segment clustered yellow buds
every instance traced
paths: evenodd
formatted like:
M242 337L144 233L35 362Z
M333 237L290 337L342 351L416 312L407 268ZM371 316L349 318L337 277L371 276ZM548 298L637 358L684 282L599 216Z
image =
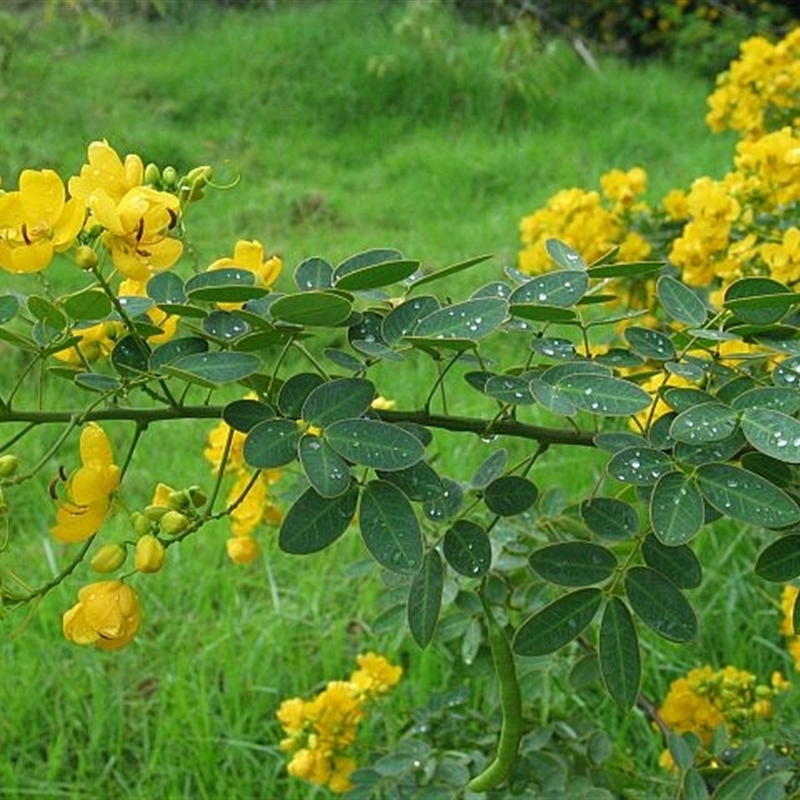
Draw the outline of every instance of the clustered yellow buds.
M281 749L293 754L287 769L290 775L304 779L314 784L328 787L333 793L344 793L353 787L350 778L357 765L349 750L355 741L358 727L366 715L366 705L374 697L388 693L399 681L402 675L402 668L391 664L382 656L372 653L357 656L358 669L352 673L349 681L330 681L324 690L308 701L298 697L283 701L276 714L287 736L281 743Z

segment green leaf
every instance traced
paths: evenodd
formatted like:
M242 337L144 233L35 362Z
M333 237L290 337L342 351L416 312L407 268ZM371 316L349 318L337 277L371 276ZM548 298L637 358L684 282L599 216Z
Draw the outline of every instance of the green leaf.
M655 261L640 261L638 262L625 262L605 265L589 268L589 275L591 279L603 279L615 277L630 278L640 278L658 271L663 268L665 262Z
M576 352L574 344L569 340L556 337L541 337L533 340L531 344L532 348L537 354L560 360L571 360L576 357Z
M543 656L554 652L579 636L593 619L602 602L602 591L598 588L583 588L566 594L533 614L525 620L517 631L513 641L513 650L520 656Z
M580 409L595 414L607 416L629 416L645 409L652 403L652 398L647 392L632 382L618 378L592 374L576 374L559 379L557 386L558 391Z
M27 307L32 316L57 331L63 331L67 326L67 319L62 311L46 298L35 295L30 295L27 299Z
M762 779L763 775L760 768L752 767L745 767L734 771L718 784L713 796L715 800L761 800L760 796L754 793Z
M731 404L734 409L741 410L759 408L782 412L792 416L800 407L800 393L794 389L771 386L765 386L746 390L732 399Z
M435 500L442 494L443 489L441 480L433 468L425 462L421 460L410 466L400 470L385 472L379 470L375 471L378 477L392 483L400 489L410 500L423 502Z
M705 780L701 772L695 768L691 768L684 773L683 782L683 787L685 800L706 800L710 797L708 788Z
M746 277L733 282L726 289L723 302L723 307L733 312L740 321L760 326L765 326L779 321L800 298L787 287L775 280L763 277Z
M501 448L491 453L479 466L476 470L470 482L472 487L476 489L484 489L493 481L502 475L508 460L508 452L505 448Z
M229 311L215 310L206 316L201 323L202 330L209 336L223 342L231 342L245 335L250 332L251 326L239 316Z
M16 296L11 294L0 295L0 325L4 324L12 319L16 314L19 309L19 302Z
M403 259L402 253L395 249L389 248L373 248L355 254L348 257L337 266L334 271L334 283L346 275L358 272L366 268L383 265L386 262L398 261Z
M365 371L366 367L365 362L347 351L331 348L325 348L323 351L324 355L337 366L344 370L356 373Z
M148 280L146 286L147 295L157 304L184 304L187 299L184 288L184 284L180 277L174 273L169 271L165 271L155 275Z
M378 563L390 571L400 573L415 573L421 568L423 555L423 541L420 526L413 508L407 497L395 486L387 481L373 480L366 485L362 492L359 515L359 524L365 545Z
M303 418L303 406L306 400L315 389L325 384L325 379L317 373L296 373L287 379L280 389L277 400L278 408L283 416L296 420Z
M384 340L389 344L397 344L405 337L411 334L422 319L439 310L440 304L437 298L428 295L424 295L413 299L409 299L392 309L383 320L381 332Z
M613 596L606 605L601 620L598 644L600 669L603 682L609 694L619 708L626 710L633 707L638 697L641 680L641 659L637 632L629 610L623 601Z
M441 308L425 317L418 323L413 333L414 337L438 340L445 339L465 339L471 341L477 341L487 336L500 326L508 315L508 303L500 298L479 298L465 301Z
M559 270L538 275L515 289L507 301L512 304L537 304L567 308L574 306L584 295L588 288L589 281L586 270Z
M250 353L216 351L203 353L195 353L183 356L165 367L164 371L188 381L211 387L230 382L240 381L258 371L261 365L260 359L257 355Z
M270 290L255 285L255 274L249 270L230 267L207 271L193 276L185 283L184 290L188 299L193 302L242 302L268 294Z
M336 497L344 493L350 485L351 477L349 467L345 460L340 456L322 438L311 435L303 435L300 439L297 448L300 464L309 483L321 496L327 498Z
M670 752L677 767L684 772L691 768L693 764L695 755L698 751L701 743L698 736L691 731L682 735L671 732L667 736L667 744Z
M139 338L128 335L117 341L111 353L111 363L120 375L127 378L138 378L147 373L150 350L149 346Z
M487 573L491 566L492 558L492 547L486 531L479 524L466 520L457 520L445 533L443 544L443 553L447 562L456 572L471 578L477 578Z
M559 585L573 587L589 586L605 582L613 575L618 563L616 556L605 547L590 542L573 541L549 545L535 550L528 559L533 570L546 580Z
M425 554L420 571L415 575L409 591L407 613L409 628L412 635L417 644L423 648L429 643L434 633L440 612L444 578L444 571L441 558L435 549L431 549Z
M302 407L302 418L307 422L314 425L324 427L338 421L363 415L369 408L376 395L374 384L366 379L356 378L344 378L325 382L310 391Z
M572 416L577 413L577 409L573 403L567 397L563 396L557 388L553 385L540 379L533 379L530 383L531 389L537 402L549 411L560 416Z
M611 540L621 540L637 535L640 526L638 514L635 508L626 502L616 498L604 497L595 497L585 501L581 505L580 511L584 522L591 532L599 537Z
M800 535L795 534L783 536L769 545L759 554L755 566L755 572L764 580L777 583L786 583L800 576Z
M623 334L625 339L635 353L646 359L661 361L667 361L676 358L677 354L675 347L670 338L659 331L639 326L631 326L626 328Z
M514 475L509 475L498 478L487 485L484 491L484 500L489 510L500 516L512 516L523 513L535 503L538 497L538 490L534 483L526 478Z
M488 396L501 402L511 405L527 405L534 404L536 400L530 385L530 376L497 375L490 378L485 382L484 393Z
M554 238L550 238L545 241L545 246L548 253L553 260L561 269L568 270L580 269L584 270L588 268L580 254L564 242Z
M691 327L700 327L705 323L707 316L707 310L705 304L696 292L677 279L669 276L661 276L658 280L656 286L657 295L668 315L675 320Z
M560 307L541 304L523 303L516 303L509 306L509 312L512 316L525 320L537 322L571 322L577 318L576 313L569 309Z
M378 470L390 471L403 469L411 466L424 457L424 446L415 436L397 425L371 419L345 419L328 425L324 430L324 438L339 454L349 461Z
M451 276L471 268L491 258L492 254L477 256L425 275L412 283L408 290L408 294L422 286Z
M415 260L397 259L362 267L341 274L339 267L334 274L334 283L337 288L349 291L361 291L374 289L402 282L414 274L420 266L420 262Z
M673 546L666 546L659 541L654 534L648 534L642 544L642 556L647 565L658 571L673 582L680 589L690 589L700 587L702 580L702 568L696 556L691 548L685 545Z
M771 376L774 384L779 387L797 389L800 384L800 356L792 356L777 364L772 371Z
M317 289L327 289L332 287L333 283L333 267L325 259L317 257L311 257L300 263L296 269L294 275L294 282L301 291L307 291Z
M673 466L670 459L664 452L652 448L640 447L630 447L622 450L613 455L607 465L608 474L617 480L637 486L649 486L655 484L662 474L671 470Z
M767 408L751 407L744 410L741 421L742 429L745 437L755 449L782 462L795 464L800 462L800 421L782 412Z
M668 387L662 389L659 393L666 404L671 408L679 413L685 411L690 410L694 407L703 404L716 401L712 395L700 389L680 387Z
M684 544L692 539L697 534L704 523L704 504L702 498L691 477L680 471L671 471L661 475L654 487L650 500L650 518L654 533L665 546L674 546Z
M226 424L235 430L246 433L253 429L257 424L275 416L273 409L267 404L251 399L240 399L227 404L222 410L222 417Z
M208 352L208 342L204 338L191 336L174 338L155 348L149 357L149 368L154 372L158 372L164 365L173 363L186 355Z
M323 498L312 488L307 489L290 508L281 525L278 539L279 547L286 553L300 555L313 553L325 549L340 537L347 529L354 518L359 494L357 488L351 487L346 493L334 498Z
M731 465L714 463L698 467L696 475L698 487L709 504L724 516L766 528L781 528L800 521L800 509L792 498L786 493L755 473Z
M423 508L426 518L435 522L441 522L455 516L460 510L464 497L463 491L458 483L449 478L440 478L440 491L438 496L425 501Z
M594 438L595 445L601 450L611 453L615 453L630 447L647 446L647 440L639 434L635 434L627 431L611 431L598 433Z
M243 453L245 461L252 467L269 469L283 466L297 459L297 446L302 432L293 421L277 418L262 421L252 427L249 431L243 445Z
M767 456L757 451L742 454L740 461L741 466L763 477L773 484L782 488L790 487L794 480L794 471L792 467L785 463Z
M738 427L731 436L724 440L697 445L690 445L684 442L675 443L673 449L673 456L676 461L688 466L699 466L706 463L727 461L733 458L747 443L741 431Z
M69 296L64 299L63 307L68 316L77 321L93 321L105 319L112 312L112 304L105 292L97 289L88 289Z
M697 619L691 606L678 588L660 572L645 566L634 566L627 569L625 577L625 591L632 609L643 622L661 637L674 642L689 642L697 637Z
M123 385L120 381L113 377L108 375L97 373L77 373L74 378L75 383L87 389L105 394L119 390Z
M733 434L738 424L737 413L734 409L721 403L713 401L693 406L679 413L670 425L669 434L674 440L692 444L703 444L727 439Z
M328 327L336 326L349 318L352 311L352 300L332 291L312 290L296 294L286 295L278 298L269 306L270 313L274 319L297 325Z

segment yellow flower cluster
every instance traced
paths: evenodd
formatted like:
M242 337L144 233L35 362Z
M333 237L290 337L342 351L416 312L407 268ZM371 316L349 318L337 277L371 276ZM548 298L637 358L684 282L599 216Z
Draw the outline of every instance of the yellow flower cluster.
M545 241L550 238L560 239L582 254L589 264L598 259L613 247L620 245L620 259L632 261L645 259L651 251L651 245L632 228L631 220L638 214L647 213L649 208L638 198L646 191L647 175L641 167L636 167L625 172L616 168L600 178L602 194L596 190L588 191L577 188L564 189L552 196L543 208L523 218L520 224L520 232L523 248L519 255L519 267L523 272L537 274L552 269L552 262L545 248Z
M782 589L781 600L781 608L783 615L780 631L787 639L787 649L794 661L796 671L800 671L800 636L795 633L793 622L793 611L800 590L797 586L791 585L787 585Z
M310 700L297 697L282 702L276 714L287 736L281 743L281 749L293 754L288 769L289 774L320 786L327 786L333 793L345 793L352 787L350 777L356 768L356 761L348 751L356 739L358 727L366 715L365 705L373 698L388 693L399 681L402 675L402 668L391 664L387 659L373 652L357 656L358 669L352 673L348 681L330 681L323 690Z
M225 421L220 421L207 435L204 456L216 473L220 470L233 473L236 478L228 494L227 501L230 511L232 537L226 541L227 556L236 564L248 564L257 558L259 549L253 533L261 522L273 525L279 525L283 517L280 508L270 499L269 489L281 476L280 470L261 470L253 474L244 460L243 449L245 434L231 428Z
M708 100L710 108L705 121L713 131L734 130L751 139L757 138L769 131L787 125L797 126L800 121L797 105L797 87L800 81L800 28L796 28L775 45L762 36L751 37L741 45L739 58L730 65L729 69L718 76L715 90Z
M716 671L708 665L688 671L687 675L672 682L662 705L658 711L659 717L668 728L678 734L691 732L697 735L705 747L709 744L714 732L719 726L723 726L729 735L734 737L754 721L770 718L772 711L772 701L777 693L788 688L788 683L779 672L773 673L770 686L757 685L755 677L752 673L729 666ZM666 751L661 758L662 766L671 767L673 762Z

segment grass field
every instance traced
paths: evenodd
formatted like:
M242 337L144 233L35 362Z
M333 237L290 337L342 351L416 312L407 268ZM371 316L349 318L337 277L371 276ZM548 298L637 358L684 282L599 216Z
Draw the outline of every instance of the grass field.
M704 174L722 176L730 164L732 141L709 133L702 122L710 83L659 63L635 67L604 59L595 73L563 42L539 51L524 76L536 88L515 96L496 64L497 42L489 32L432 20L434 36L422 39L419 27L397 31L405 6L378 0L333 0L284 5L274 13L228 10L197 2L179 20L126 20L95 29L73 16L35 26L13 54L0 86L3 120L0 171L7 189L23 167L78 171L90 141L104 137L119 151L183 169L208 162L220 184L239 182L190 209L191 258L199 268L231 252L236 238L256 238L285 259L287 282L293 265L313 254L335 261L370 246L391 245L435 268L481 253L494 253L475 279L484 284L516 261L518 221L561 187L596 187L599 175L613 167L643 166L649 172L651 200ZM60 617L89 568L80 567L71 586L53 591L37 608L5 618L0 643L0 797L310 799L327 795L287 778L274 711L282 698L311 692L353 670L355 653L372 648L404 664L408 675L371 731L372 755L390 743L434 694L467 685L475 708L491 702L486 658L464 663L460 641L447 641L420 653L393 617L379 618L391 595L353 535L320 555L290 560L268 544L256 565L237 569L224 556L226 525L218 523L169 553L169 567L141 585L147 616L144 632L130 649L111 655L71 646L60 638ZM734 663L764 676L787 663L776 645L774 599L749 581L739 579L758 544L748 532L721 529L704 539L709 579L703 591L702 639L693 650L647 645L644 688L656 698L681 671L701 663ZM605 725L631 775L642 758L652 771L660 746L643 716L620 717L607 703L575 700L566 694L561 667L532 670L543 689L528 710L542 725L589 711ZM146 503L157 479L175 485L211 483L201 450L207 427L196 423L153 435L150 463L135 463L125 501L132 510ZM13 557L23 551L25 576L36 582L64 558L46 534L53 512L46 486L26 486L26 504L14 518ZM482 456L478 442L443 439L439 457L446 471L464 480ZM570 453L558 470L571 476L567 492L593 481L593 463ZM454 278L447 293L466 295L470 278ZM468 412L473 400L453 397L454 408ZM404 392L386 372L387 394ZM120 428L113 433L120 447L128 434ZM126 525L122 511L111 525Z

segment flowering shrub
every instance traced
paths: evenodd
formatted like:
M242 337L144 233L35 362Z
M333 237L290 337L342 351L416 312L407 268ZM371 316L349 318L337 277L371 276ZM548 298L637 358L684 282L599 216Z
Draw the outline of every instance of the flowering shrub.
M277 716L287 736L281 743L281 748L293 754L288 768L289 774L329 788L335 793L345 793L352 787L350 777L356 768L356 760L348 754L356 739L358 727L367 714L366 708L371 700L390 691L401 678L402 668L391 664L383 657L370 652L357 657L359 669L353 672L348 681L332 681L309 702L298 697L283 701L277 712Z
M145 585L170 572L171 550L215 520L228 520L231 534L221 548L239 566L257 559L262 525L278 529L272 540L289 556L315 553L356 532L377 568L386 573L414 641L425 648L450 607L465 609L473 647L490 661L498 684L498 735L495 756L473 749L441 777L409 767L402 780L437 792L492 792L506 784L521 792L539 780L523 734L535 723L525 717L526 686L519 679L518 660L591 651L604 690L620 709L655 708L642 691L641 633L680 643L695 641L700 625L688 593L703 581L694 543L705 526L721 519L757 528L765 542L754 567L759 577L783 586L800 576L800 505L798 501L800 341L793 245L795 131L784 128L739 143L734 171L720 183L701 177L688 192L671 194L655 210L644 202L645 170L613 171L601 179L599 192L567 191L524 222L525 248L521 262L460 299L452 277L487 264L482 256L427 273L418 261L388 247L361 251L335 265L320 257L307 258L287 276L281 260L252 239L220 247L221 258L192 269L185 263L186 209L214 188L210 166L178 171L118 155L108 142L92 142L80 173L65 179L47 170L24 170L17 185L0 196L0 267L15 278L0 296L0 340L12 353L0 398L3 543L0 590L4 611L21 608L90 569L105 577L78 588L78 603L62 615L67 640L104 649L128 647L147 626ZM379 658L365 655L349 681L334 682L312 700L287 700L279 712L293 773L336 791L369 792L386 776L356 768L350 748L370 697L388 690L400 674ZM203 455L211 467L207 485L170 485L154 475L140 507L130 499L129 467L145 458L152 429L189 419L207 424ZM29 481L50 482L52 537L64 546L56 574L37 586L21 574L18 488ZM707 724L738 725L766 696L735 671L734 705L711 701L726 679L700 673L664 702L661 715L690 731L688 708L703 710ZM545 492L565 474L558 455L571 447L592 450L600 462L592 488ZM482 438L488 454L469 474L447 474L439 456L455 437ZM472 416L452 415L447 398L471 392ZM430 385L411 379L427 359L436 369ZM111 533L107 520L124 509L128 523L123 534ZM35 430L44 454L27 447ZM675 758L684 777L692 759Z

